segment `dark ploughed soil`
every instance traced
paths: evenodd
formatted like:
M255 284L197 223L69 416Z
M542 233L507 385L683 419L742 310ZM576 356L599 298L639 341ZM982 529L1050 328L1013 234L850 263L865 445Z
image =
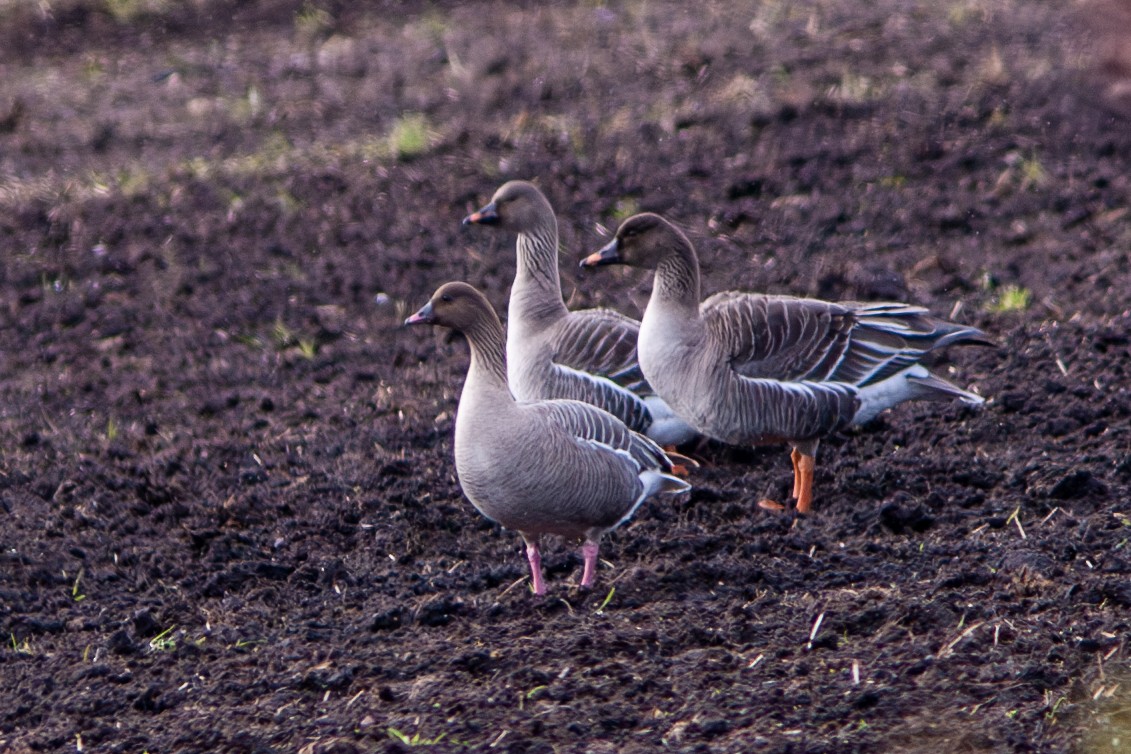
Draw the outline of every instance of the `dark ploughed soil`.
M309 752L432 751L1117 752L1131 747L1131 261L1131 11L1115 3L1081 6L1031 0L727 2L437 3L6 0L0 10L0 752ZM503 309L514 268L512 237L458 224L511 177L537 179L561 215L564 291L574 306L604 303L638 315L651 283L632 269L580 275L573 264L633 210L658 210L687 228L702 252L706 292L732 287L833 298L910 301L989 331L1001 349L954 349L936 369L989 397L981 412L955 405L909 405L821 446L815 515L797 522L754 504L790 491L786 449L689 448L704 460L691 495L652 503L606 540L596 591L577 592L580 562L570 542L547 547L549 599L531 598L519 538L484 521L461 496L451 463L453 416L468 357L462 341L397 325L444 281L468 279Z

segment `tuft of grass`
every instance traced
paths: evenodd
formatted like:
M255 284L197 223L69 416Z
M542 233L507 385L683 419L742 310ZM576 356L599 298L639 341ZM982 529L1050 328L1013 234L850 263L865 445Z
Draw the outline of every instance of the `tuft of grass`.
M395 123L388 136L388 146L392 155L401 160L408 160L426 153L430 147L430 136L428 123L424 115L417 113L411 113L403 116Z
M987 20L989 11L980 0L962 0L951 4L947 9L947 19L953 26L962 26L974 22L983 22Z
M609 605L613 598L615 594L615 586L612 586L606 596L602 602L595 611L598 613L602 613L605 608Z
M84 574L84 569L80 567L72 586L71 595L74 602L81 602L87 597L81 590L81 581Z
M629 197L624 197L617 200L612 211L612 215L618 224L629 217L639 213L639 207L635 198Z
M1020 177L1020 185L1022 189L1038 188L1044 186L1048 181L1048 174L1039 159L1034 154L1022 159L1019 167Z
M879 88L871 78L845 70L841 76L840 81L829 88L826 93L829 100L836 103L845 104L858 104L874 99L879 95Z
M442 733L438 736L434 738L424 738L417 732L410 736L393 727L389 727L386 732L392 739L406 746L412 747L421 746L432 746L437 745L446 738L446 733ZM463 745L454 740L448 742L459 745Z
M232 340L253 350L264 350L266 346L262 339L258 335L250 334L234 334Z
M294 24L296 32L304 38L313 40L325 34L332 28L334 21L333 16L326 10L316 6L308 1L300 10L295 13Z
M272 330L272 340L276 349L281 351L295 344L297 340L294 331L289 328L280 318L276 320Z
M120 24L129 24L147 15L152 16L159 16L169 8L169 0L104 0L107 12Z
M300 355L307 360L313 360L317 353L317 344L315 340L307 338L300 338L297 343L297 345Z
M105 430L105 436L107 441L112 442L118 438L119 434L119 427L116 421L113 417L108 418Z
M150 651L157 652L171 652L176 649L177 641L175 636L171 635L176 627L175 625L166 629L150 640L148 644Z
M281 319L277 319L272 329L271 340L276 350L281 352L295 347L301 356L308 360L312 360L317 353L317 343L315 339L302 337L284 323Z
M1006 167L999 175L995 182L994 190L995 194L1002 194L1017 190L1025 191L1039 189L1045 186L1050 181L1048 173L1041 161L1035 154L1024 155L1017 151L1013 151L1006 155L1005 159Z
M10 631L10 643L12 650L18 654L27 655L29 656L35 654L30 644L30 638L25 637L22 641L17 641L16 637Z
M1028 289L1010 283L1002 289L996 300L991 306L991 310L998 313L1026 311L1031 304L1032 294Z

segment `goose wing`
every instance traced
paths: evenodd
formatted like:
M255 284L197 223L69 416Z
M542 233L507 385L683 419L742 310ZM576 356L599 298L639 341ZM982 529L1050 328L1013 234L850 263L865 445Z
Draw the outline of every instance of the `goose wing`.
M727 350L732 368L743 377L838 382L861 386L877 383L920 361L927 353L958 342L990 344L982 331L933 317L926 308L899 303L828 302L812 299L727 292L706 299L700 310L711 334Z
M843 383L799 381L791 382L738 376L737 388L726 397L731 405L718 407L720 411L732 411L733 415L726 420L729 426L740 427L744 436L720 438L731 442L772 439L789 441L818 439L851 424L860 404L857 387Z
M723 347L733 370L744 377L790 381L797 380L825 380L835 373L850 347L855 320L850 309L836 304L810 299L731 292L715 294L703 302L700 311L711 337Z
M550 423L574 437L578 441L603 447L613 451L635 465L638 470L657 470L670 473L672 466L671 461L660 447L648 438L633 431L609 413L594 406L574 400L548 400L526 405L527 409L540 416L542 420Z
M552 336L554 363L581 371L604 376L615 376L618 383L627 384L640 378L636 352L639 323L635 320L608 309L590 309L571 312L559 321Z
M848 347L828 379L836 379L863 386L879 382L919 362L929 353L957 343L994 345L981 330L934 317L925 308L901 303L867 303L845 302L841 305L850 309L854 322Z
M560 364L551 364L545 383L543 394L545 398L575 400L595 406L610 413L634 431L643 433L652 422L652 415L644 399L608 378L592 374Z

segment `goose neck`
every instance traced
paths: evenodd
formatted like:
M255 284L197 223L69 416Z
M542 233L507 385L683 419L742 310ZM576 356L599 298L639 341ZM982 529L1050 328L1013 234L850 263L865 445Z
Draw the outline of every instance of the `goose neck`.
M557 235L556 222L517 235L517 270L511 298L517 298L520 306L549 313L565 312L565 306L562 300L557 255ZM535 311L539 315L544 312Z
M509 395L503 330L501 324L496 320L492 322L481 322L466 329L464 334L468 341L471 353L471 361L465 390L471 385L505 392Z
M694 251L686 241L680 239L680 243L673 248L671 252L660 261L656 269L653 295L673 306L697 311L700 299L700 276L698 262Z

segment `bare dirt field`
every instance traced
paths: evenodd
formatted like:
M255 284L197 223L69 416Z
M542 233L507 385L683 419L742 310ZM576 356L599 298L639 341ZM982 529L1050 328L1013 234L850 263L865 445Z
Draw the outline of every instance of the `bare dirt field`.
M703 3L633 0L605 3L4 0L0 11L0 752L332 752L496 750L522 752L1121 752L1131 745L1131 73L1131 9L1117 2L1073 5L1026 0ZM988 398L986 406L909 404L821 445L814 515L800 519L759 509L757 499L787 496L791 477L786 450L698 446L692 493L650 503L606 540L596 590L578 592L580 561L571 542L547 547L548 599L529 594L519 536L488 523L462 498L452 463L452 425L468 355L463 340L399 325L443 281L471 281L503 312L514 269L513 237L459 225L508 178L536 180L560 214L564 292L573 306L608 305L639 316L652 283L635 269L582 274L575 267L628 213L657 210L687 229L702 255L705 293L732 288L840 299L908 301L987 331L1001 347L954 349L934 369Z

